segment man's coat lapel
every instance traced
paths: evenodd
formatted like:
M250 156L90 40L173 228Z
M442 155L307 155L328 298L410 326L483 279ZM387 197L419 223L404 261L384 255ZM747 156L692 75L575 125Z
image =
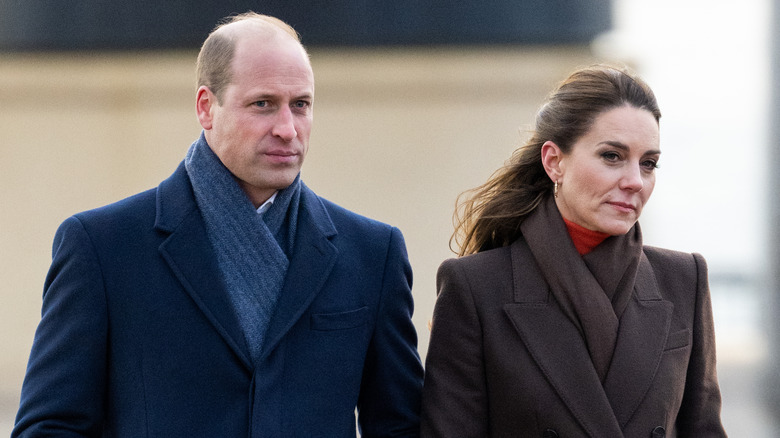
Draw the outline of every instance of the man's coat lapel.
M161 255L192 299L248 369L252 368L250 357L242 331L219 274L216 258L208 238L204 222L200 214L184 166L180 165L176 172L158 186L156 230L170 234L159 248ZM325 283L336 261L338 252L329 239L336 235L336 230L321 200L304 185L302 191L295 246L277 307L270 321L262 356L266 357L305 311Z
M337 232L321 200L307 187L302 184L301 199L294 249L282 291L271 319L261 357L266 357L275 347L306 310L324 285L337 259L338 251L330 240Z
M158 231L170 234L159 247L159 252L192 300L248 369L252 368L249 354L244 336L221 279L215 254L208 238L204 222L198 210L189 179L182 163L173 175L159 185L157 195L157 215L155 227ZM176 317L174 308L171 318Z

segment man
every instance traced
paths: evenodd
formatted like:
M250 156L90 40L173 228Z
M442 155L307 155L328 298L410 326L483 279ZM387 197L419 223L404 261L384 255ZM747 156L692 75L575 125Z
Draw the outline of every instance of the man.
M355 437L357 421L363 437L417 436L422 369L416 349L416 335L412 322L411 272L402 236L395 228L359 216L318 197L300 181L299 172L308 148L314 90L312 70L307 55L294 30L275 18L247 13L220 26L208 37L199 54L196 111L204 131L173 175L154 189L105 207L75 215L64 222L55 236L52 266L45 282L41 324L36 332L13 436L214 437Z

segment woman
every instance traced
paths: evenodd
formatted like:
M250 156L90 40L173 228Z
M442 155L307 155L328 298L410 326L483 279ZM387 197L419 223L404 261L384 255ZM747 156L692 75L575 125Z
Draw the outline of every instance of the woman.
M627 71L606 66L594 66L574 72L550 96L538 114L534 134L491 179L462 204L455 239L461 238L460 258L444 261L437 275L438 294L426 364L422 419L422 437L644 437L725 437L720 420L720 394L716 375L713 324L705 260L701 256L643 246L638 219L653 190L659 155L659 108L650 87Z

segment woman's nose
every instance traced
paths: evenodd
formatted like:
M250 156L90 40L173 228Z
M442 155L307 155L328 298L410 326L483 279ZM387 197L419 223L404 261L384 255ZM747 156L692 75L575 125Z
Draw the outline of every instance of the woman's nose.
M642 177L642 171L639 165L630 165L627 166L624 174L621 179L620 184L621 189L629 190L637 192L641 191L644 185L644 181Z

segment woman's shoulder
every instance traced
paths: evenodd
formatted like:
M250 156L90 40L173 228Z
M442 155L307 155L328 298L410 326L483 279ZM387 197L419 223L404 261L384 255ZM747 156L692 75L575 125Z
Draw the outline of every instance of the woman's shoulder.
M699 253L692 253L657 247L651 246L644 246L642 250L652 264L670 264L694 267L698 264L704 264L705 262L704 258Z
M508 261L510 258L510 249L509 245L504 247L496 248L445 260L441 265L456 266L462 269L481 269L484 267L500 265L502 260Z
M508 246L448 259L442 262L437 271L437 278L442 279L447 278L452 279L459 278L475 285L484 285L491 284L496 281L499 277L503 278L505 273L511 276L512 269L511 268L512 264L510 252L510 248Z
M707 265L705 260L699 253L691 253L655 247L649 246L645 246L643 250L655 274L656 281L664 285L696 284L706 282L707 272Z
M468 300L478 307L484 309L488 308L497 309L496 305L501 305L511 299L513 287L513 273L510 246L483 251L473 254L445 260L440 266L436 274L437 292L438 296L459 296L463 299L468 296Z

